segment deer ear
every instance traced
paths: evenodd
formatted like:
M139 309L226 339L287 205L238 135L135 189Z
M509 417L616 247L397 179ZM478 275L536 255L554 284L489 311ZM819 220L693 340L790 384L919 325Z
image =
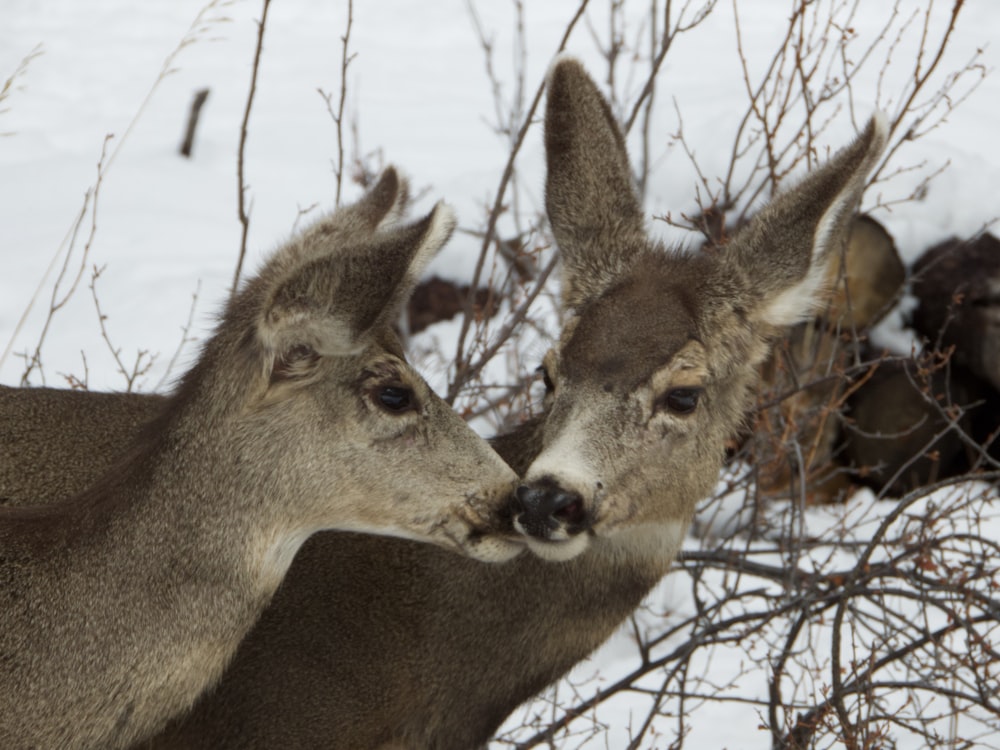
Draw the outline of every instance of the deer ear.
M756 301L751 310L752 318L768 325L783 326L794 324L810 314L822 300L822 292L829 267L846 238L850 221L863 192L867 176L884 150L888 137L888 127L884 116L876 114L854 142L836 154L828 163L811 173L797 186L777 197L757 214L746 228L739 232L727 248L724 258L737 267L745 278Z
M425 267L450 236L455 226L454 214L446 204L440 202L425 218L412 224L376 233L366 241L304 264L273 288L264 306L258 326L259 340L276 356L297 347L307 347L320 355L346 355L357 352L365 343L368 333L377 326L391 321L408 298Z
M319 220L289 242L268 263L274 267L282 266L292 267L315 258L325 257L340 248L364 241L378 230L401 219L408 200L408 188L406 180L402 178L394 167L388 166L375 183L356 203L343 206Z
M564 56L556 59L548 75L545 123L545 142L547 166L546 207L553 233L561 255L563 274L562 292L564 307L578 307L600 295L631 263L637 250L646 244L644 218L636 193L623 135L606 101L578 60Z
M355 221L370 232L392 224L400 220L409 201L409 188L407 180L401 176L392 165L386 167L376 182L358 202L338 210L335 215L338 220L342 218L349 221Z

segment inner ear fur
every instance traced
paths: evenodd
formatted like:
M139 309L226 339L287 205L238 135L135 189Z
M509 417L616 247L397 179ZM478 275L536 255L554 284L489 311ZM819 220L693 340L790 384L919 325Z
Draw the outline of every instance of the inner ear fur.
M547 164L546 209L562 262L562 291L564 308L576 308L600 295L634 260L639 249L647 244L644 217L637 195L623 135L604 97L578 60L563 55L555 61L548 74L545 122L545 145Z
M888 127L884 116L876 114L857 138L822 166L805 177L797 186L779 195L753 218L748 226L737 235L727 248L725 258L746 277L750 293L756 300L750 310L752 318L773 326L787 326L804 319L822 302L828 267L847 237L850 221L864 190L867 177L881 155L888 139Z

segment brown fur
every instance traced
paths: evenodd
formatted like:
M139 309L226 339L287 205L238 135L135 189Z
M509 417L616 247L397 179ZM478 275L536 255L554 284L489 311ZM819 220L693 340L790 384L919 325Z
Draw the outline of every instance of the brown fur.
M693 505L715 481L722 455L722 439L739 424L770 334L805 313L809 299L774 307L775 297L800 285L813 263L823 267L861 191L865 174L882 145L883 133L874 126L793 192L777 199L724 254L714 259L665 251L646 240L621 135L596 87L575 60L559 61L551 75L546 126L549 163L548 209L564 261L563 300L569 316L560 344L546 359L556 391L548 397L545 420L534 420L493 443L518 472L531 477L541 457L569 431L583 434L572 457L606 480L602 502L589 495L587 545L567 562L548 562L529 554L495 567L404 541L337 533L316 534L302 549L274 600L240 648L226 676L197 706L149 745L162 748L279 747L397 748L466 750L484 743L511 711L601 644L667 570ZM663 391L694 378L706 393L690 419L650 414ZM824 243L815 244L817 222L827 215L831 228ZM533 539L543 555L554 540ZM597 312L608 311L614 326Z
M403 194L391 169L363 201L328 218L278 252L229 304L196 364L168 400L45 393L48 398L19 399L7 388L2 399L19 422L4 418L3 495L21 505L0 510L0 747L123 747L141 739L184 710L216 680L278 586L294 554L308 535L322 528L366 529L416 538L485 557L501 558L520 546L487 534L499 522L498 508L512 490L515 475L407 366L389 326L421 269L450 233L454 221L441 205L421 223L375 232ZM39 412L53 416L77 403L82 405L61 427L61 440L91 455L90 432L112 435L107 453L88 466L84 454L36 444ZM408 389L414 408L394 411L381 406L384 389ZM61 488L72 492L95 480L81 495L53 497ZM133 420L157 412L146 428L137 431ZM34 485L38 490L21 496L16 482ZM74 481L55 479L76 469ZM37 466L12 463L36 458Z
M949 239L927 250L914 264L912 286L918 305L913 314L913 326L930 345L943 351L954 346L953 360L992 384L994 388L1000 390L1000 239L988 232L968 240Z

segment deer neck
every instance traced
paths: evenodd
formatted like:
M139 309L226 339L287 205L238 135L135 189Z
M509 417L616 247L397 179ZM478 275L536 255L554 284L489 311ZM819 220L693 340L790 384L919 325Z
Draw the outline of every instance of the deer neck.
M250 360L235 368L232 363L241 348L222 330L206 347L198 363L187 374L159 419L148 426L145 434L154 442L148 475L141 478L144 486L137 494L149 508L135 508L152 526L143 533L143 523L135 523L135 533L160 534L162 539L172 538L177 548L190 550L192 564L202 571L207 564L217 567L220 580L238 581L255 595L251 598L268 600L282 579L298 548L321 526L290 510L301 501L293 483L275 475L274 467L283 465L285 447L281 439L259 440L260 427L253 422L267 418L253 411L259 409L267 386L259 377L260 364Z
M9 627L0 636L0 655L16 654L16 662L0 678L0 694L22 696L10 710L17 726L17 712L58 711L60 706L42 704L72 699L82 717L106 716L117 695L130 695L112 725L94 726L66 737L31 737L28 745L58 746L71 737L85 746L88 731L95 746L126 744L184 709L219 676L273 594L308 530L287 527L268 509L285 507L294 499L282 496L275 482L262 481L242 455L205 436L201 429L184 429L185 407L165 419L183 425L167 424L160 437L140 441L140 447L86 494L52 507L13 510L13 519L0 519L0 552L6 552L15 584L0 594L0 605L11 613ZM39 648L30 645L40 631L71 634ZM88 685L86 692L70 687Z
M235 441L217 433L215 439L197 433L171 442L152 459L149 467L139 467L135 488L124 507L118 508L122 521L115 525L115 535L122 548L141 552L152 575L160 565L170 567L160 574L204 581L207 589L218 587L246 592L250 605L270 599L299 548L318 527L290 523L289 509L297 499L277 479L262 472L258 465L274 465L266 458L255 457L253 451L234 450ZM217 447L224 442L229 442L224 450Z
M637 575L654 577L658 579L667 573L682 544L688 524L681 521L666 521L662 523L649 523L627 528L603 537L597 537L592 541L593 551L583 563L604 568L609 565L617 568L624 567L633 569Z

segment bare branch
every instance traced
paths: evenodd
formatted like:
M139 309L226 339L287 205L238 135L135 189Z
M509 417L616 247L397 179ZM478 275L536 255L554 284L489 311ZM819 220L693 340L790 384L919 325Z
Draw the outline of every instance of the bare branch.
M238 193L238 216L242 229L240 246L230 294L234 296L238 288L239 281L246 253L249 228L249 216L245 201L248 187L245 181L244 166L248 124L254 99L268 11L270 4L270 0L263 0L263 6L261 18L258 24L258 32L252 69L250 85L240 129L237 163Z

